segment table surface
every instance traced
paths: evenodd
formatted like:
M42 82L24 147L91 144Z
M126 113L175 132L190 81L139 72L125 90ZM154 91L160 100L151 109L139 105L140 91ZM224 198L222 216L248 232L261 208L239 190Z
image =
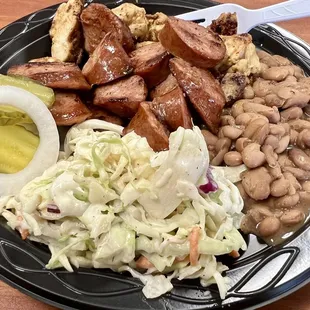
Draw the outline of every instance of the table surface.
M58 0L16 0L14 1L0 0L0 28L12 22L17 19L30 13L57 3L62 2ZM56 308L42 303L17 291L1 281L0 282L0 309L11 310L30 310L34 309L39 310L56 310ZM309 284L296 292L274 303L259 309L262 310L310 310L310 284ZM298 20L279 23L279 25L295 34L310 43L310 33L309 29L310 17ZM280 2L279 0L257 0L253 1L243 0L220 0L220 2L233 2L252 9L258 8Z

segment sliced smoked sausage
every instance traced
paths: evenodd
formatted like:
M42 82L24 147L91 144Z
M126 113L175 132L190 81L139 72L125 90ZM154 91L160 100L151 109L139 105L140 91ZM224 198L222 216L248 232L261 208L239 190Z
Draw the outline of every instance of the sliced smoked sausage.
M169 67L169 60L171 56L169 54L159 42L154 42L154 43L146 45L130 53L131 62L134 68L134 73L144 78L144 79L149 89L154 87L166 79L170 72Z
M122 119L118 116L113 114L108 111L105 110L98 106L95 106L91 104L87 106L91 113L91 117L90 115L89 119L98 119L106 121L112 123L122 126L124 125L124 123Z
M151 110L150 103L144 102L140 104L138 111L132 119L127 127L123 130L123 134L126 134L132 131L141 136L146 138L149 144L154 151L160 151L168 149L169 144L168 135L169 133L167 129L158 121L156 117Z
M113 81L130 73L131 73L133 68L131 67L130 60L128 56L121 45L114 37L112 33L108 33L101 41L82 69L82 72L90 84L104 84Z
M182 91L180 87L176 87L176 88L160 97L155 98L151 104L152 110L158 119L164 124L172 131L176 131L178 127L183 127L188 129L192 128L191 116L187 106L187 104Z
M170 67L171 71L176 78L179 84L190 100L192 104L199 114L205 123L213 133L217 133L220 122L220 118L225 102L225 98L219 83L212 75L209 71L193 66L189 63L179 58L174 58L170 60Z
M80 69L77 65L72 63L58 62L32 62L30 63L12 66L7 73L10 75L18 75L28 77L37 81L48 87L55 88L65 89L80 90L89 90L91 87L87 82Z
M104 4L92 3L86 8L82 12L80 17L83 29L83 32L85 40L85 50L91 55L95 49L98 45L106 33L112 32L117 40L118 40L127 53L134 49L134 43L131 32L127 25L108 8Z
M77 94L69 92L57 91L55 93L55 101L53 105L50 110L50 111L54 118L57 125L60 126L71 126L75 124L83 122L91 116L91 112L81 100Z
M226 51L225 45L219 35L208 29L193 22L179 19L175 17L169 17L164 27L159 34L159 40L166 50L170 53L187 61L196 66L204 68L210 68L214 67L224 58Z
M167 78L153 89L150 93L151 100L152 99L164 95L169 92L176 88L178 85L178 83L174 76L171 74L169 74Z
M130 118L134 116L138 109L140 102L145 101L147 94L147 88L144 81L142 77L135 75L106 85L98 87L95 91L94 96L94 104L98 105L111 112L121 117L126 118Z

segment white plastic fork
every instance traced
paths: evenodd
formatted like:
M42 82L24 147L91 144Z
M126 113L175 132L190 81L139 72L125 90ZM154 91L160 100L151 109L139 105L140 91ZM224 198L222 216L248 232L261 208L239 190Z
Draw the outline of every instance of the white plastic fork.
M201 20L200 25L207 26L211 24L212 20L217 19L221 13L236 12L238 23L237 33L246 33L256 26L260 24L290 20L310 16L310 0L289 0L281 3L254 10L250 10L235 4L223 4L179 15L176 17L186 20L196 21Z

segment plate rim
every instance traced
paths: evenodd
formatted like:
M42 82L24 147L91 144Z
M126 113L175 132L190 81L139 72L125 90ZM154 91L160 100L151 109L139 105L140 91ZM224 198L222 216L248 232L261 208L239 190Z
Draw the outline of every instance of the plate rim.
M73 308L57 302L53 300L37 294L32 291L28 290L14 282L9 279L2 274L2 267L0 270L0 279L11 286L17 289L23 293L36 299L42 301L47 304L69 310L79 308ZM274 302L295 292L304 286L310 283L310 277L309 277L292 288L291 287L282 293L271 299L266 300L258 304L251 306L245 309L256 309L257 307L261 307ZM310 44L291 32L277 25L271 23L270 26L278 30L283 36L292 38L297 41L301 44L306 46L306 47L310 48ZM54 9L62 3L58 3L60 4L53 5L31 13L17 20L12 22L1 29L0 30L0 36L2 31L6 28L31 16L34 14L43 10ZM310 267L297 276L297 278L301 276L306 273L310 275ZM206 0L206 2L217 4L217 3L211 0ZM45 22L41 22L34 27L39 27ZM306 233L310 228L309 226L303 233ZM301 47L299 51L304 52ZM289 282L294 280L296 278L292 278ZM20 33L21 36L26 33Z

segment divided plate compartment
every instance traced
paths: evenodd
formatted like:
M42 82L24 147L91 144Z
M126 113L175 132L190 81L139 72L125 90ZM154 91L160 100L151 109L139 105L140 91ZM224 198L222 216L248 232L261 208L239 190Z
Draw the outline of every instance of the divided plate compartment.
M22 241L18 233L11 230L1 217L0 222L0 274L3 280L27 294L48 303L64 309L133 309L137 310L158 309L245 309L268 303L288 293L309 282L310 276L310 251L309 242L310 238L309 221L298 231L281 245L274 247L268 246L252 235L245 236L249 248L236 262L227 256L219 258L231 268L226 274L230 279L228 295L225 300L221 300L216 285L205 288L201 287L198 280L182 281L173 280L174 290L158 299L147 300L142 293L143 286L140 281L127 274L118 274L108 270L78 269L73 274L62 269L47 270L45 266L50 256L47 247L30 241ZM0 30L0 73L5 74L10 66L27 62L31 59L50 55L50 41L48 33L52 19L58 6L56 5L25 17ZM261 25L251 31L255 45L261 49L287 57L294 63L302 67L307 75L310 75L310 49L300 40L285 37L276 29L269 25ZM148 13L163 12L169 15L177 15L193 10L215 5L218 3L205 0L188 1L182 0L137 0L131 2L144 7ZM87 5L92 2L101 2L112 8L128 1L87 1Z

